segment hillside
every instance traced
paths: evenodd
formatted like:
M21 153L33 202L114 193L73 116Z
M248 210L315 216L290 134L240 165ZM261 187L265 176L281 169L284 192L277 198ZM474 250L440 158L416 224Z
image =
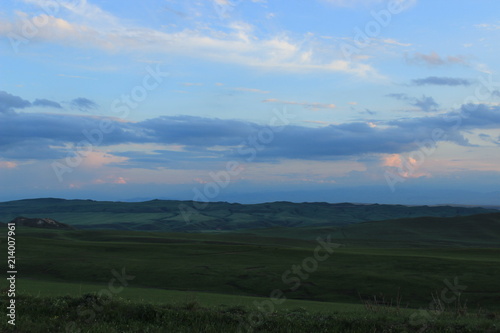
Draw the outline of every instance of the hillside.
M465 246L472 247L500 247L500 213L489 213L469 216L445 217L423 217L363 222L337 227L326 226L299 228L277 228L246 230L243 232L270 237L282 237L306 240L314 240L318 234L331 234L333 239L347 246L380 247L461 247Z
M155 200L135 203L127 202L110 202L87 200L68 200L47 198L12 201L0 203L0 221L9 221L18 216L34 217L45 216L80 229L101 229L186 232L217 231L231 231L260 228L341 226L353 223L415 217L442 217L465 216L486 213L498 212L498 210L475 207L386 205L372 204L368 205L347 203L330 204L326 203L302 203L278 202L259 204L243 204L220 202L206 204L187 201ZM194 207L203 207L194 211ZM180 209L184 209L184 217Z

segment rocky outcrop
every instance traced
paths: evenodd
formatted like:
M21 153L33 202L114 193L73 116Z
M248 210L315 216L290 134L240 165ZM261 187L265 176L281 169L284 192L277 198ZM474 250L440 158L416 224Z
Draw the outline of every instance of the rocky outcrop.
M18 226L22 226L39 228L56 229L74 229L74 228L66 224L57 221L50 218L31 218L21 217L17 217L9 223L14 223Z

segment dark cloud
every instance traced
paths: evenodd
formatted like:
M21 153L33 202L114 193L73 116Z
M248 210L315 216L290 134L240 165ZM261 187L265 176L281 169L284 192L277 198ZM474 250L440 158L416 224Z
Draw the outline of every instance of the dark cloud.
M482 133L478 135L480 139L481 138L484 141L496 144L496 145L500 145L500 136L497 138L491 137L493 136L486 134Z
M450 141L463 146L472 146L461 133L476 129L500 129L500 107L494 106L468 104L455 111L444 114L379 122L377 126L362 121L318 127L291 125L280 127L272 127L241 120L208 118L189 116L166 116L134 123L98 117L7 112L0 113L0 155L5 158L20 159L50 159L66 157L72 146L85 140L98 147L130 143L152 143L162 145L178 145L182 147L181 151L160 150L146 154L131 152L115 153L129 158L130 163L140 167L180 166L184 163L191 165L231 159L249 160L255 154L258 161L275 161L281 158L313 160L336 159L347 156L359 156L376 153L401 153L419 149L418 142L432 139L436 129L442 132L437 141ZM3 103L10 109L14 107L20 108L30 106L29 102L9 94L3 94ZM421 104L422 109L435 107L435 101L431 98L413 99L403 94L393 94L393 97ZM113 129L104 133L101 129L105 121Z
M205 118L190 116L171 116L169 117L161 117L144 121L138 124L141 128L145 129L148 136L152 136L164 142L173 143L185 144L193 146L228 145L236 145L240 144L243 138L253 133L261 127L257 125L249 122L234 120L222 120L214 118Z
M71 107L75 109L77 109L81 111L87 111L98 108L98 104L91 100L83 97L73 99L70 103Z
M48 107L57 108L61 109L62 107L59 103L46 99L36 99L33 103L32 105L35 106L44 107Z
M456 86L470 86L473 82L470 80L460 78L440 77L431 76L426 78L412 80L412 84L415 85L419 86L428 85L435 85Z
M376 113L378 112L374 111L368 109L363 110L365 111L358 112L362 114L365 113L363 114L373 115L378 114Z
M462 105L460 109L449 113L438 116L423 117L406 119L394 120L387 123L387 125L393 126L404 131L411 131L414 133L429 133L425 136L432 137L428 134L437 129L446 133L446 140L455 142L460 145L470 145L466 139L462 136L461 132L476 129L491 129L500 128L500 106L492 107L482 104L469 104Z
M0 113L0 155L6 158L27 159L34 159L52 158L56 155L60 158L68 152L66 145L76 144L83 141L89 141L94 144L103 145L132 142L142 142L139 136L135 136L134 131L129 128L128 123L117 122L113 120L106 119L113 127L113 131L106 134L101 131L103 119L81 116L43 114L37 113L16 113ZM47 151L53 151L49 155Z
M425 95L420 98L421 99L416 99L410 103L410 104L419 108L423 111L428 112L432 111L436 111L439 106L439 104L431 97L425 96Z
M32 103L18 96L13 95L4 91L0 91L0 112L12 112L16 109L21 109L34 106L44 107L63 108L59 103L46 99L37 99Z
M373 153L399 153L411 151L419 148L418 143L432 138L432 132L437 129L444 133L437 141L451 141L460 145L471 146L460 131L482 128L500 128L500 107L489 107L485 105L464 105L461 109L444 115L395 120L378 127L362 122L347 123L316 128L299 126L285 126L281 132L276 128L235 120L211 119L187 116L158 118L134 124L138 127L135 132L147 133L148 139L158 143L178 144L193 148L204 155L214 153L205 149L214 145L225 146L228 150L222 152L226 157L247 159L251 154L251 149L257 149L257 159L295 158L300 159L331 159L340 156L352 156ZM272 137L269 143L265 144L258 140L259 134L268 133L268 137ZM230 149L235 145L241 145L240 149Z
M28 107L32 106L31 105L30 101L25 100L18 96L13 95L4 91L0 91L0 113L10 112L14 110L15 109L20 109Z
M399 100L407 101L410 105L417 107L423 111L428 112L432 111L436 111L439 106L439 104L431 97L423 95L421 98L417 98L411 97L403 93L392 93L385 96L390 97Z

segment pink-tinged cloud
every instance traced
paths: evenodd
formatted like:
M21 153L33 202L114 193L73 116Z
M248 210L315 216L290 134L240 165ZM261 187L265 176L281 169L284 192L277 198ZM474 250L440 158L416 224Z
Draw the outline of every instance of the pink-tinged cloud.
M385 156L383 159L383 164L384 166L393 167L397 167L401 166L402 162L401 157L399 154L390 154L392 155Z
M86 154L86 157L83 159L82 164L83 167L92 168L99 168L111 164L118 164L127 161L127 158L123 157L116 156L102 152L98 151L94 151Z
M122 177L118 177L113 183L118 184L127 184L126 180Z
M407 62L411 64L433 66L441 66L445 65L456 64L467 65L468 63L466 57L461 55L455 56L447 56L445 57L440 55L435 52L431 52L430 54L424 54L417 52L412 56L405 55Z
M394 168L396 173L400 176L404 178L419 178L424 176L429 177L433 176L429 173L419 169L424 161L422 160L419 161L411 157L405 157L399 154L392 154L390 155L384 156L382 160L383 166L388 167Z
M110 175L103 179L102 178L96 179L91 183L95 184L127 184L126 178L112 175Z
M18 166L15 162L7 161L0 161L0 168L4 168L8 169L15 168Z
M201 178L194 178L194 181L199 184L206 184L210 182Z

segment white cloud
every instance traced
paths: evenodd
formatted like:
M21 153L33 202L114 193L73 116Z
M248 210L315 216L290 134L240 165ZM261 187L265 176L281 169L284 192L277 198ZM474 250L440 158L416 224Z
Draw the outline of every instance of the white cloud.
M265 91L260 89L250 88L238 87L233 89L238 91L251 92L256 93L267 94L271 92L269 91Z
M214 0L215 4L218 5L222 6L226 5L230 5L230 1L228 0Z
M262 102L267 103L275 103L293 105L299 105L304 107L308 109L316 110L321 109L332 109L336 108L336 105L332 104L319 103L315 102L302 102L288 101L284 101L276 99L267 99L262 101Z
M403 43L399 42L396 40L389 38L386 39L382 39L382 43L383 42L387 44L391 44L394 45L407 47L413 45L409 43Z
M184 86L203 86L203 84L201 83L196 83L186 82L181 84Z
M379 77L378 73L371 65L356 61L352 62L345 61L338 50L321 51L311 41L311 36L300 38L293 38L285 34L263 37L257 36L252 25L240 21L231 23L226 31L215 30L210 28L184 29L172 32L167 32L146 27L132 25L124 22L94 5L81 0L78 5L62 1L60 10L52 16L42 16L32 17L22 12L16 21L0 24L0 35L8 35L14 33L23 36L23 19L44 21L46 23L39 26L36 34L29 39L33 41L55 43L70 47L95 48L112 52L149 53L196 57L212 61L223 62L278 71L323 71L340 72L363 77ZM57 3L51 0L25 0L25 2L39 6Z
M485 23L481 24L478 24L474 26L477 28L489 30L499 30L500 28L500 24L492 24Z
M386 0L321 0L336 6L343 7L371 6L386 2L389 2ZM389 0L403 10L406 10L412 7L416 4L418 0Z

